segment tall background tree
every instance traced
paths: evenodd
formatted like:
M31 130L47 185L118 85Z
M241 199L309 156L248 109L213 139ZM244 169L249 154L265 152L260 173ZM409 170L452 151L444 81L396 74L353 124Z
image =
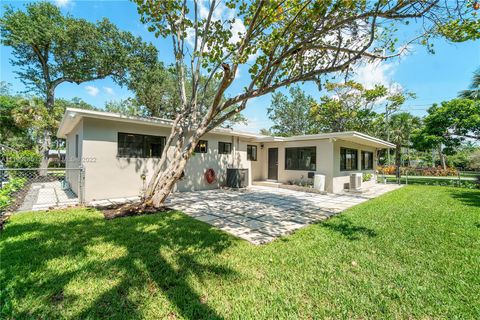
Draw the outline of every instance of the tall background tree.
M180 99L180 104L158 168L154 173L146 192L146 205L161 206L182 174L186 164L199 140L204 134L223 123L246 107L249 100L272 92L279 88L300 82L311 81L321 82L325 75L347 71L361 61L385 59L399 54L396 50L396 28L400 23L415 22L414 27L420 28L422 36L407 40L401 47L416 40L428 43L430 37L443 36L455 41L465 40L457 33L450 33L452 29L460 32L468 27L468 35L477 36L480 26L470 7L463 2L430 0L414 1L365 1L361 0L343 1L225 1L175 1L135 0L142 20L156 36L171 39L173 51L171 56L175 59L176 81ZM235 81L239 68L248 64L250 81L240 93L231 92L225 100L225 94ZM211 81L216 81L214 98L205 105L205 91ZM167 149L173 144L173 156L166 163ZM441 26L451 25L448 32ZM200 79L205 76L205 85Z
M271 128L272 133L276 135L283 136L303 135L306 134L314 133L314 124L311 120L310 113L310 108L315 102L314 98L306 94L299 86L294 86L289 89L289 97L281 92L273 93L271 105L267 110L269 117L273 122L274 124Z
M389 89L382 85L377 84L369 90L359 83L350 80L343 83L328 83L324 86L327 94L321 97L320 102L313 104L309 113L315 122L319 132L327 132L358 131L384 138L384 133L388 131L384 125L387 120L387 114L397 111L402 104L408 99L414 97L414 95L399 88Z
M42 121L45 125L41 139L42 167L46 167L48 163L48 153L51 146L52 119L47 119L50 115L55 114L55 91L58 86L66 82L78 84L111 76L114 80L119 81L126 76L130 68L137 65L154 64L157 59L157 51L154 47L143 42L138 38L127 32L122 32L114 25L105 19L96 23L91 23L84 19L78 19L61 13L59 8L48 2L40 2L26 5L25 11L17 10L7 7L3 16L0 20L0 29L3 45L13 47L13 58L11 63L18 68L17 74L28 89L42 97L45 110L36 113L42 117Z

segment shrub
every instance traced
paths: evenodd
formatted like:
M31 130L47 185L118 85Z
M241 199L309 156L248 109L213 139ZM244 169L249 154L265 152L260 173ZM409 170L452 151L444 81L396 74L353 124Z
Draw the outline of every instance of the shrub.
M26 180L25 178L11 178L9 182L1 189L0 190L0 212L7 208L10 204L12 200L12 195L16 192L22 189L25 184Z
M450 168L444 169L440 166L438 167L413 168L409 167L400 167L400 171L401 175L418 176L458 176L458 171L454 168L448 167ZM392 165L388 166L378 167L377 169L380 174L391 175L395 175L396 171L396 166Z
M474 170L480 170L480 150L475 150L469 157L469 169Z
M370 181L372 178L372 174L368 173L363 173L363 177L362 178L363 182Z
M33 151L29 150L18 152L9 151L5 153L6 161L6 168L39 168L41 160L41 156L37 153Z

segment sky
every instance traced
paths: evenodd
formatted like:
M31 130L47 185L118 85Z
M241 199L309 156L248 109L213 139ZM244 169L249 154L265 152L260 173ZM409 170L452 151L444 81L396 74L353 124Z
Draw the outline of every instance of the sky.
M408 54L394 60L357 67L354 79L369 87L377 83L389 86L400 86L404 89L415 93L418 98L408 101L401 109L420 116L427 114L425 110L433 104L454 98L459 91L467 88L471 80L474 70L480 67L480 41L451 44L441 38L435 41L435 54L431 54L423 47L412 47ZM159 50L159 58L167 64L172 62L171 46L167 40L155 38L140 21L135 4L126 0L87 1L81 0L50 0L65 13L94 22L106 17L121 29L142 37L145 41L153 43ZM107 101L123 99L134 95L126 89L119 87L110 79L103 79L78 85L65 83L57 88L56 97L69 99L77 97L101 109ZM263 128L268 128L273 124L266 113L271 101L271 94L248 101L247 109L242 112L248 120L248 124L236 126L239 130L257 132ZM10 47L0 46L0 80L10 83L13 92L21 92L26 90L15 73L17 69L10 64L11 52ZM228 93L232 94L239 93L250 78L246 69L240 69L240 73ZM317 100L325 93L319 91L315 84L307 83L299 86ZM22 8L26 2L0 0L2 15L4 5L11 5L15 8ZM280 90L286 93L285 89Z

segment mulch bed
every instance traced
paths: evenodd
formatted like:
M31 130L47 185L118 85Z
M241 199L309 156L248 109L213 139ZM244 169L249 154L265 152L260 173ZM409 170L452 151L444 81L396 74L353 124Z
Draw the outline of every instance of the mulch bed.
M111 206L104 208L98 208L104 215L105 219L109 220L117 218L133 216L146 215L165 212L172 210L167 207L158 208L150 207L146 207L141 203L130 203L126 204Z

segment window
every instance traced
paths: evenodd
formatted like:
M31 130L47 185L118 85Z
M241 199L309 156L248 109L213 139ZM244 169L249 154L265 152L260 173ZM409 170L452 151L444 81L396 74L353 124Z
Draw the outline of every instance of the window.
M161 136L156 136L136 134L124 133L118 133L118 148L117 152L119 157L133 157L144 158L161 157L165 143L166 138Z
M257 161L257 146L253 145L247 145L247 160L253 161Z
M77 133L75 136L75 157L78 158L79 156L79 136Z
M372 170L373 168L373 152L362 151L362 170Z
M343 171L357 170L358 166L358 150L354 149L342 148L340 150L340 170Z
M230 154L232 149L232 144L230 143L224 142L220 142L219 141L218 146L219 151L218 149L219 154Z
M165 144L166 137L144 135L145 145L145 157L149 158L152 157L161 157Z
M316 147L303 147L299 148L285 148L285 170L316 170Z
M208 141L204 140L199 140L199 141L196 146L194 150L195 153L207 153L208 147Z

